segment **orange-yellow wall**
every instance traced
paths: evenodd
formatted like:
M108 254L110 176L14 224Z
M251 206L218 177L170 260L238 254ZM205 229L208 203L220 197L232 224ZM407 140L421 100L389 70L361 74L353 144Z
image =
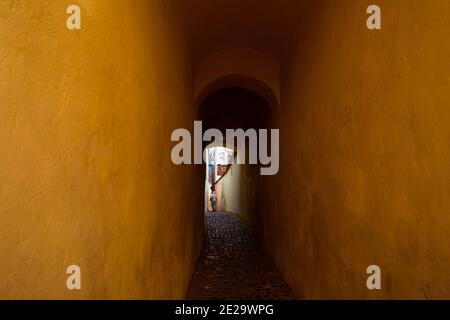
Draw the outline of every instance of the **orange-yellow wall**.
M260 220L255 213L257 213L256 205L257 203L259 181L260 179L259 174L260 172L258 167L254 165L245 165L233 164L225 176L219 182L216 189L220 190L219 202L219 206L218 210L239 214L252 228L257 222L254 220Z
M369 31L365 24L368 1L331 1L312 1L299 21L301 29L297 47L283 68L280 111L274 126L281 129L281 153L280 174L276 177L267 177L262 206L264 227L260 233L260 237L288 282L301 298L450 298L450 90L450 2L446 0L428 1L395 0L377 1L382 9L382 31ZM371 291L366 288L366 267L376 263L382 268L382 291Z
M191 58L183 40L184 26L177 24L175 3L166 1L88 0L77 1L55 0L2 0L0 4L0 270L0 298L183 298L199 252L202 234L202 174L192 167L174 167L170 160L170 134L174 128L191 127L194 118ZM73 263L82 268L82 291L71 292L66 289L66 267ZM66 27L66 9L69 4L79 4L82 10L82 31L69 31ZM191 188L189 195L181 190L188 184Z
M256 233L261 223L261 219L260 212L258 206L259 205L258 201L261 197L260 190L261 182L264 181L265 177L260 176L260 170L259 166L253 165L241 165L240 168L240 215L247 224L253 233Z

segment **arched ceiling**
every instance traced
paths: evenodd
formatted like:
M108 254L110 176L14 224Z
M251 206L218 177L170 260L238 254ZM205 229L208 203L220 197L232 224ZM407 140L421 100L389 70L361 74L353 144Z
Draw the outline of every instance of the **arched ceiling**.
M207 97L201 104L199 111L200 118L203 122L204 130L211 128L215 128L220 130L225 134L226 129L242 129L246 130L252 128L265 128L267 125L267 117L271 114L271 109L263 97L253 91L235 87L229 87L216 91Z
M274 57L279 60L283 58L283 53L291 47L295 38L294 33L298 31L301 18L302 6L311 1L299 0L190 0L181 2L182 10L189 30L191 43L193 50L195 62L199 63L212 53L229 47L241 47L254 48Z
M265 99L272 108L278 108L280 100L280 91L279 66L277 61L256 50L247 48L228 48L216 52L212 54L196 66L194 83L195 97L198 104L207 96L213 92L220 89L233 86L248 89L258 94Z

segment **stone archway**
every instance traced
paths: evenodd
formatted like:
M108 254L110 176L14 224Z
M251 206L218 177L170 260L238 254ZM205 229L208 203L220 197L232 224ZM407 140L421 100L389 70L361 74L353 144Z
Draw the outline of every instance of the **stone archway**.
M274 59L257 50L246 48L230 48L218 51L212 54L196 67L195 74L194 93L197 106L199 106L206 97L218 90L228 87L238 87L250 90L258 94L265 99L270 106L274 109L279 108L280 98L280 81L279 77L280 69L278 62Z

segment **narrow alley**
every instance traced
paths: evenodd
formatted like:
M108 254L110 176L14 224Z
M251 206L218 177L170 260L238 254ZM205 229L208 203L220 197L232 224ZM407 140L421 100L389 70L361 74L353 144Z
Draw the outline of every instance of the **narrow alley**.
M249 300L253 299L260 300L270 300L293 299L294 297L290 289L272 263L264 254L244 223L238 215L232 213L218 212L207 212L205 216L205 246L193 277L187 299L198 300Z
M341 300L450 299L450 0L288 0L0 0L0 299L113 300L258 299Z

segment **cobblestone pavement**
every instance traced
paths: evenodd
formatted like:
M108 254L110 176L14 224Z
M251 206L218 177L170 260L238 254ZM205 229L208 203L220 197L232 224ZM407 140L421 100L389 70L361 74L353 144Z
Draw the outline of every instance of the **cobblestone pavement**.
M230 300L247 299L251 300L282 299L294 299L292 292L282 279L280 274L262 253L256 242L249 233L246 226L237 214L226 213L207 213L205 219L205 247L198 263L196 272L193 277L187 299L194 300Z

